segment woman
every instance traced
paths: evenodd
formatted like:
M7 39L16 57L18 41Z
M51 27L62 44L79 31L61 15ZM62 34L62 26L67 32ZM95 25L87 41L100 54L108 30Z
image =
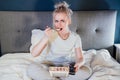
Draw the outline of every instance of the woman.
M55 5L55 9L53 13L53 26L54 26L52 30L51 28L47 26L47 27L44 32L45 32L45 34L44 36L36 45L32 46L31 50L31 54L35 57L36 57L42 54L42 52L45 48L46 47L49 45L49 51L46 57L46 60L53 62L53 63L56 62L60 63L65 62L70 62L70 63L74 61L70 59L72 58L71 57L67 57L70 55L74 53L75 55L75 64L74 66L76 73L83 64L84 62L84 60L82 52L81 40L79 35L73 32L69 29L69 25L71 24L71 19L72 11L69 7L69 6L66 2L62 2L60 3L59 3ZM28 75L34 79L36 80L43 80L53 78L51 77L50 76L48 71L44 69L39 65L32 64L32 66L31 64L28 70ZM43 79L41 79L40 75L42 74L45 74L45 77L47 74L47 77L43 78L42 76ZM38 71L35 73L33 73L33 71ZM33 74L36 74L34 77ZM31 74L31 70L32 68L32 72Z

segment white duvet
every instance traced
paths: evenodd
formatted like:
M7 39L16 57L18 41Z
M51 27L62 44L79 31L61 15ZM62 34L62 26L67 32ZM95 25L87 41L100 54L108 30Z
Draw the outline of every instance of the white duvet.
M92 72L92 73L88 80L120 80L120 64L117 62L112 58L111 57L108 51L104 49L100 50L89 50L84 52L85 61L85 65L89 66L91 68ZM39 59L39 57L36 58L32 57L30 53L17 53L11 54L9 53L5 55L0 58L0 80L31 80L27 75L26 70L29 64Z

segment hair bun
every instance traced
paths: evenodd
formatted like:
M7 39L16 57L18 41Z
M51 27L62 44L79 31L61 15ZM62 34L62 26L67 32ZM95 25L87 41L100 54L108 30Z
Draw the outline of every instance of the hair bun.
M54 5L55 9L53 13L53 17L56 13L62 13L60 12L67 14L70 19L71 19L71 15L73 14L72 10L70 9L68 4L64 1L62 2L60 2L56 4L55 3L55 7Z
M70 6L64 1L62 2L60 2L54 6L56 10L57 9L64 8L68 8Z

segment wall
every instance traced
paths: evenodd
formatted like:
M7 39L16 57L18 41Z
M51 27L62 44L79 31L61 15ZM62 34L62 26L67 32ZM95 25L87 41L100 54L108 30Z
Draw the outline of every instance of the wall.
M67 2L72 6L69 7L73 10L85 10L83 11L88 10L86 11L91 10L116 10L118 11L117 18L116 28L115 39L115 43L120 43L120 22L119 24L120 20L120 0L64 0ZM7 11L5 10L9 11L7 10L14 11L27 11L25 10L30 11L51 11L55 8L53 8L54 3L58 2L59 1L64 1L62 0L0 0L0 11Z

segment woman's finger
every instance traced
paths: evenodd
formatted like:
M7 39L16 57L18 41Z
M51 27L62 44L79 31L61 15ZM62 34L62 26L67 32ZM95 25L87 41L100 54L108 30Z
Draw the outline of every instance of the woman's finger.
M79 65L77 64L75 64L74 68L75 66L75 71L76 73L79 69Z
M51 28L47 26L46 27L45 31L46 30L47 31L51 30Z
M79 69L79 67L76 67L75 70L76 73Z

